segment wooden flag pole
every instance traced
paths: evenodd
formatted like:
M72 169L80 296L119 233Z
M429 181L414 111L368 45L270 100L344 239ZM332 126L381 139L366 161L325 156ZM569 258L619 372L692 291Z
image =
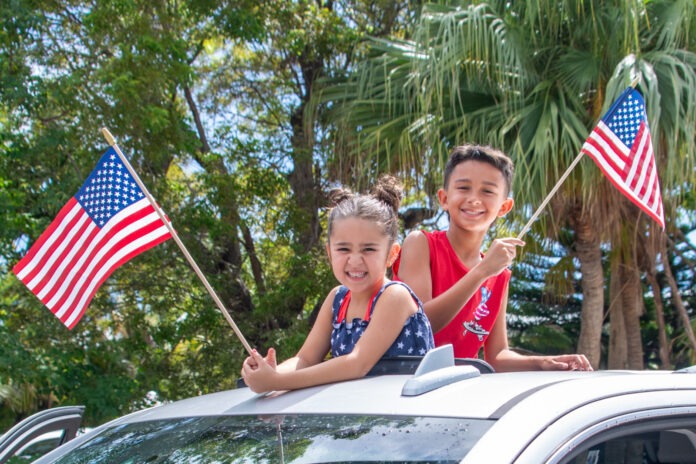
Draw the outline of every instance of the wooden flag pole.
M541 212L564 181L582 158L584 153L580 152L573 161L546 197L519 234L518 234L517 238L520 239L524 236Z
M252 349L229 313L188 251L171 224L157 204L127 159L120 150L108 129L102 128L101 130L109 145L112 146L138 185L145 194L148 200L168 229L172 237L183 253L189 263L215 302L225 318L230 325L248 353L252 355Z

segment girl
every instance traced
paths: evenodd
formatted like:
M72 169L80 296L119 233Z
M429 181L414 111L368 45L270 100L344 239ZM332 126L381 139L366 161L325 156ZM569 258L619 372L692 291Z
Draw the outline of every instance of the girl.
M382 356L411 355L423 355L434 346L430 325L415 294L404 283L391 281L384 275L399 254L400 246L396 241L398 233L398 209L402 195L402 187L393 176L382 176L369 195L354 194L344 189L333 190L330 195L333 205L328 218L328 241L326 248L333 272L340 284L329 293L320 310L314 325L298 354L276 367L275 350L270 348L265 358L255 351L243 362L242 375L247 385L256 393L277 390L289 390L362 377L366 375ZM322 363L330 350L332 357Z

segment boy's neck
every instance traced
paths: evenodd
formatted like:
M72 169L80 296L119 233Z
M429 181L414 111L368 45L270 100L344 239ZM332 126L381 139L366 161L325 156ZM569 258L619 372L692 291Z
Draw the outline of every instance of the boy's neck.
M486 234L485 232L481 233L458 229L450 227L446 232L449 242L457 255L463 264L470 268L477 264L481 259L481 247Z

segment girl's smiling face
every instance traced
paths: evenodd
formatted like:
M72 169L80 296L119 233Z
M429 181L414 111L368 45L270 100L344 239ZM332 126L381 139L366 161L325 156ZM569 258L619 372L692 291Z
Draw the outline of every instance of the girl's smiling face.
M379 226L372 221L353 217L347 217L337 220L334 224L327 248L328 253L334 275L341 284L349 288L353 294L364 292L370 295L383 284L386 270L396 256L395 248L398 252L398 244L389 245L389 238Z
M457 165L452 172L447 189L441 189L438 194L442 208L448 212L450 217L450 223L464 229L471 230L487 231L496 218L503 216L512 208L513 200L507 197L506 183L503 174L495 167L488 163L474 160L468 160Z

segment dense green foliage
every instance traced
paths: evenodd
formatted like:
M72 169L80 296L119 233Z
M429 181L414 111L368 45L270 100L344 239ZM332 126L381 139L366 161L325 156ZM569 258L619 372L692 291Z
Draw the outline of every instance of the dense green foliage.
M383 105L341 105L342 83L376 55L380 73L389 66L392 79L412 77L413 38L423 20L419 1L311 1L107 0L77 1L9 0L0 4L0 430L38 409L63 404L86 404L86 424L91 426L159 400L165 401L234 387L245 354L242 346L173 241L155 247L118 269L102 286L79 324L70 332L11 274L11 269L79 187L107 147L99 128L107 127L176 228L177 232L249 342L262 350L275 345L282 359L296 352L311 324L313 313L335 281L324 258L324 195L338 180L358 189L385 170L402 175L412 193L404 206L430 206L426 197L436 189L441 154L431 150L409 155L403 144L422 142L426 133L410 115L391 118L396 105L421 105L423 95L409 86L389 90L384 82L372 88L384 95ZM574 351L580 329L580 274L569 229L553 237L533 233L526 258L514 271L510 325L512 345L536 352ZM681 186L670 247L674 272L688 306L693 312L696 249L684 236L696 226L693 174ZM675 366L694 359L666 289L663 297ZM646 313L643 317L645 356L651 365L661 365L656 354L654 306L646 288ZM377 137L386 151L360 151L368 127L390 129ZM436 149L457 142L442 128ZM488 95L470 96L469 104L491 103ZM433 107L452 110L429 93ZM428 227L442 227L436 216L423 224ZM361 127L350 126L355 115L362 117ZM378 40L381 48L368 45L367 36ZM694 49L693 36L687 36L690 51ZM693 157L692 145L682 152ZM442 7L429 4L431 13Z

